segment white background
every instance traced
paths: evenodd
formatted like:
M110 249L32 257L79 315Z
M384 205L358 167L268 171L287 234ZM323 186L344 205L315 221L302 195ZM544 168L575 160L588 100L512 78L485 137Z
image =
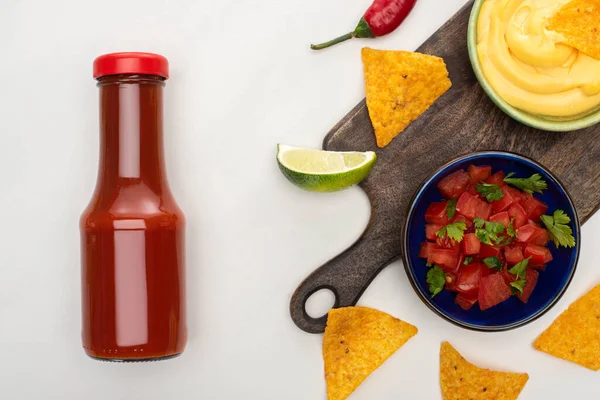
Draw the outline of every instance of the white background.
M288 315L289 299L296 286L307 274L351 244L366 226L370 209L366 197L359 188L332 194L305 193L288 183L278 171L274 157L277 142L318 148L326 132L364 96L360 47L413 50L464 4L464 0L421 0L401 28L389 36L375 40L355 40L322 52L310 52L310 41L322 41L352 30L371 0L156 0L52 1L2 0L0 4L0 296L0 399L325 399L320 335L309 335L297 329ZM97 89L91 75L92 60L101 53L130 50L159 52L169 58L173 72L166 91L166 144L170 183L188 219L189 345L181 358L167 362L125 365L92 361L84 355L80 343L80 289L78 217L91 195L96 175L98 147ZM583 228L582 256L572 285L558 305L542 318L521 329L499 334L476 333L457 328L434 315L416 297L399 262L384 270L361 299L359 304L379 308L416 325L420 331L358 389L351 399L439 399L438 356L440 341L449 340L470 360L482 366L531 374L521 399L597 398L600 394L600 375L533 350L530 343L565 307L600 280L599 263L600 216L596 215ZM324 306L330 299L324 296L312 306Z

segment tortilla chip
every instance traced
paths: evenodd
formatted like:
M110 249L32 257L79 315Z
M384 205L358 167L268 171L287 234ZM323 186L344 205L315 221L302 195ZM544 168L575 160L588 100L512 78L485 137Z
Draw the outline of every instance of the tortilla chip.
M347 398L362 382L388 358L417 333L417 328L390 315L377 310L363 307L350 307L330 310L323 340L323 352L328 400L342 400Z
M413 121L423 113L443 94L451 87L451 82L448 77L449 73L442 58L424 54L401 51L386 51L363 48L362 53L366 91L366 100L369 113L374 129L378 147L384 147L388 144Z
M494 371L477 367L466 361L447 341L441 344L440 357L440 380L443 400L464 400L468 399L487 400L516 400L529 378L527 373L511 373Z
M538 350L596 371L600 370L600 284L576 301L554 321L550 327L540 335L534 343L534 348Z
M547 27L548 29L556 31L564 36L567 44L600 61L600 0L573 0L561 7L561 9L550 18Z

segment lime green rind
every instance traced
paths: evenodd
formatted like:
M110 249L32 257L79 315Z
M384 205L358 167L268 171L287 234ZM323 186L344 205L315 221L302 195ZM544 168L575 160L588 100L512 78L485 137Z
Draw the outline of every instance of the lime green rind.
M280 169L284 175L290 182L299 187L308 191L319 192L333 192L343 190L361 182L368 176L372 169L374 163L372 163L368 168L364 168L355 172L351 171L344 173L329 175L309 175L300 173L286 168L281 164L279 164Z
M313 192L332 192L344 190L363 181L370 173L376 161L376 154L372 152L368 152L371 157L369 161L357 168L337 173L307 173L298 171L287 167L280 161L279 156L281 149L281 145L278 145L278 155L277 159L279 168L284 176L294 185L305 190Z
M499 96L487 81L480 65L477 53L477 23L481 8L485 0L475 0L470 16L468 28L467 42L470 61L477 79L486 93L495 104L504 112L512 118L528 126L539 129L554 132L564 132L573 131L586 128L594 125L600 122L600 107L585 113L584 115L572 117L567 121L561 120L565 118L551 117L547 117L531 114L516 108L510 105Z

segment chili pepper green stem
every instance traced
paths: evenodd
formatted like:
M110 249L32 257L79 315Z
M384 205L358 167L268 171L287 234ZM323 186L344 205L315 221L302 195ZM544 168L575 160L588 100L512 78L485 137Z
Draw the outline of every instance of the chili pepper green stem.
M355 32L351 32L346 34L332 40L319 44L315 45L311 44L311 49L316 50L321 50L350 39L354 38L355 36Z
M311 49L316 50L320 50L350 39L355 38L371 38L375 37L369 25L363 16L359 22L357 26L354 31L327 42L321 44L315 45L311 45Z

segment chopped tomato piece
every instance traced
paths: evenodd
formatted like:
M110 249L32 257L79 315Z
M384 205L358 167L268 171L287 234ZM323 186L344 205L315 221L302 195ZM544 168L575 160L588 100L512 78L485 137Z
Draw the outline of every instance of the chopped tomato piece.
M524 193L519 190L514 188L507 185L505 188L506 190L517 203L521 203L527 198L527 194Z
M474 296L470 296L463 293L458 293L456 297L455 298L455 303L461 307L465 311L469 310L472 306L476 304L478 300L476 295Z
M478 202L476 211L475 216L484 220L489 220L489 218L492 213L492 205L486 202L479 199L480 198L475 198Z
M451 239L446 236L442 238L437 237L436 242L438 248L450 249L455 251L457 254L460 250L460 243L455 241L456 240Z
M531 238L530 243L531 244L541 246L545 246L547 245L550 238L549 233L545 229L541 228L538 227L538 230L536 234Z
M523 243L516 241L517 242L513 242L513 246L517 246L521 248L521 249L523 253L525 249L528 245L527 243Z
M426 227L426 236L427 240L436 241L437 237L436 233L443 228L444 225L438 224L427 224Z
M459 198L457 202L456 209L457 213L462 215L471 220L472 220L475 214L475 210L470 207L471 200L476 197L468 192L464 192Z
M529 267L526 271L526 283L523 289L523 294L517 293L517 297L524 303L526 303L530 297L534 289L537 284L539 276L539 272Z
M475 233L469 233L464 235L462 243L462 247L464 255L474 255L480 252L481 243L477 237Z
M478 262L474 262L461 268L458 274L456 284L456 290L465 294L476 295L479 289L480 282L481 278L489 275L489 268L483 264Z
M545 214L548 208L545 204L537 199L530 195L528 195L523 202L523 207L528 216L528 218L534 221L539 221L541 215Z
M537 233L538 227L534 225L530 224L527 224L517 229L516 234L516 240L520 242L524 242L526 243Z
M439 265L444 271L449 272L456 272L457 268L458 260L458 254L453 250L449 249L445 249L433 248L435 249L430 249L428 257L428 262Z
M429 254L431 250L436 248L436 244L435 243L427 242L422 242L420 248L418 257L423 258L428 258Z
M470 165L467 171L470 179L470 184L474 185L483 181L487 179L491 176L492 166L480 166Z
M505 176L504 172L500 171L498 171L489 178L485 180L485 183L491 184L495 184L499 186L501 186L505 185L504 180Z
M499 213L495 214L490 217L489 221L494 222L498 222L502 223L505 227L505 230L509 225L510 223L510 219L508 211L504 211Z
M524 252L524 257L527 258L531 257L529 264L534 267L541 266L549 262L553 259L552 255L549 249L545 247L529 244L526 248Z
M447 275L445 289L451 291L456 292L456 284L457 280L454 274L448 274L447 272Z
M548 232L544 229L540 227L531 224L527 224L517 229L517 241L540 246L545 246L549 240L549 236Z
M512 293L509 286L500 274L494 274L481 278L479 291L478 294L478 300L481 310L485 310L498 304L510 298Z
M444 198L449 199L454 198L458 198L462 193L466 191L467 187L469 184L469 175L465 171L461 169L447 176L440 181L437 186L441 193Z
M519 203L515 203L509 208L508 213L509 217L514 219L513 226L516 230L517 229L526 224L528 220L527 214L523 208Z
M482 259L485 258L492 256L499 257L502 251L502 248L497 246L491 246L481 242L481 246L479 254Z
M427 223L431 224L435 224L448 225L449 221L446 210L447 202L432 202L428 207L425 214L425 219Z
M469 233L474 231L474 227L473 223L464 216L458 213L453 217L453 218L451 222L456 222L461 221L465 222L466 228L467 228L465 232L465 233Z
M478 193L475 186L473 185L469 185L467 188L466 192L474 196L478 196Z
M513 265L514 265L520 262L524 259L523 251L521 247L517 245L518 246L510 246L506 247L504 252L505 258L508 264Z
M527 224L532 225L538 227L540 227L540 223L537 222L530 219L529 219L527 223Z
M504 266L503 270L499 273L507 284L510 285L510 283L515 281L519 279L518 278L516 275L510 273L509 271L510 267L507 265L508 266Z
M493 213L497 213L508 210L515 202L515 200L507 189L507 186L501 186L500 188L504 195L500 200L495 201L491 202Z
M476 196L474 196L467 192L464 192L458 200L456 208L457 212L466 217L467 219L472 220L476 217L486 220L488 220L491 214L492 208L489 204L483 201Z

